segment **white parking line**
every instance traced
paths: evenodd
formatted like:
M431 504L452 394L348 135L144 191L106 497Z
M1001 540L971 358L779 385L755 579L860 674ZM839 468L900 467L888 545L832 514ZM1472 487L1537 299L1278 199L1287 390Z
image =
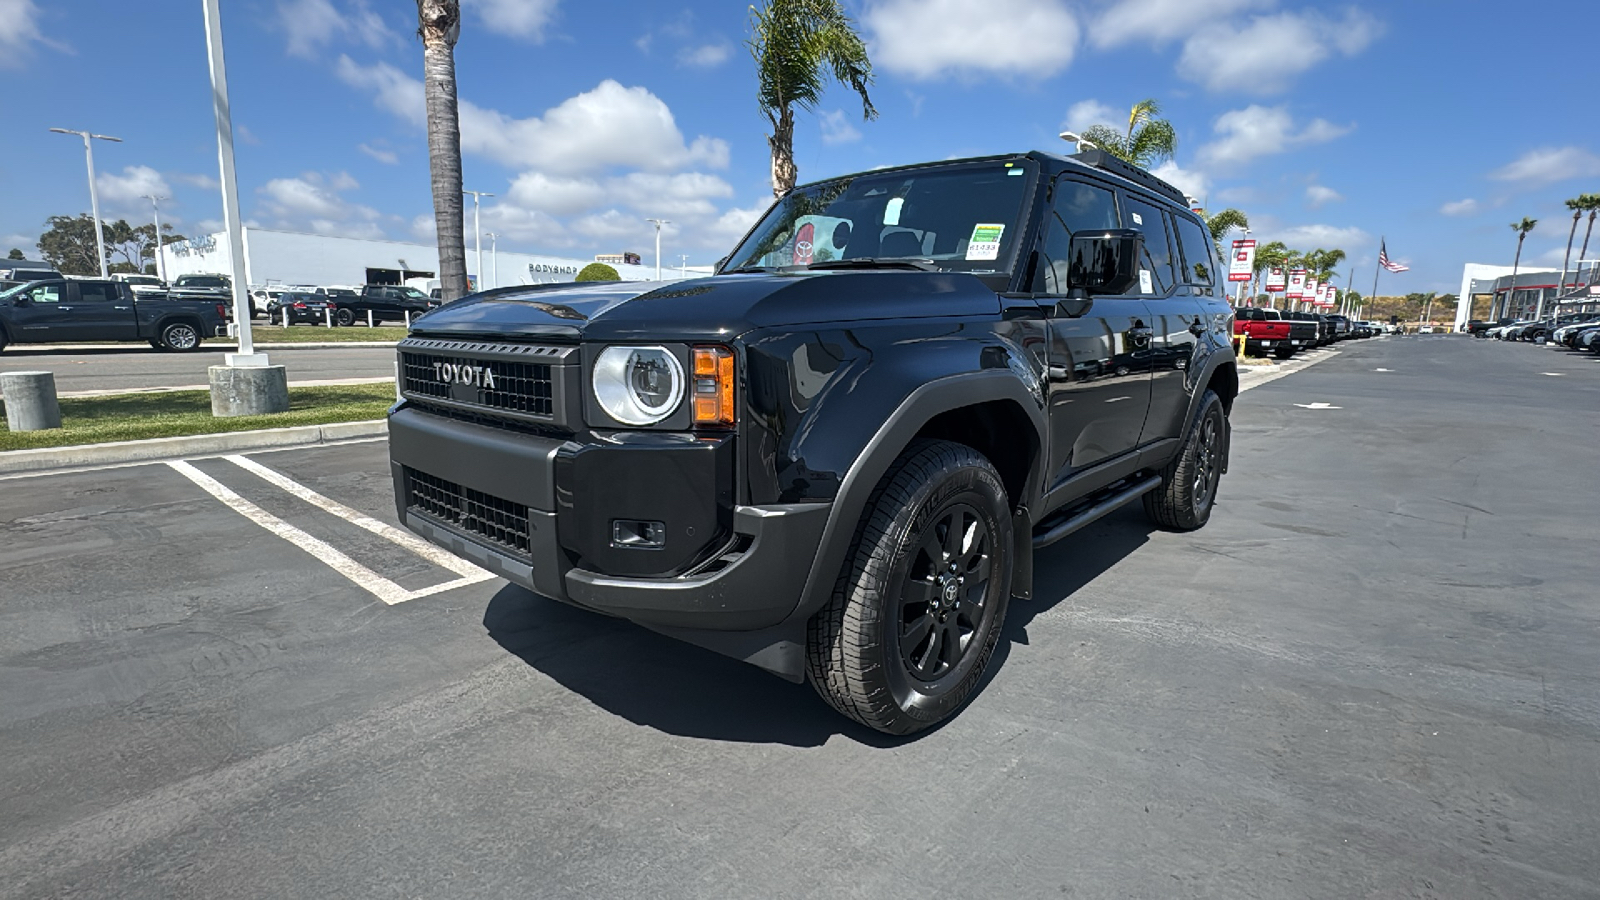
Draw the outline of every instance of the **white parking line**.
M330 545L264 510L185 461L167 461L167 465L246 518L308 553L386 604L394 605L470 584L488 580L494 576L478 569L475 574L416 591L410 591L372 571Z

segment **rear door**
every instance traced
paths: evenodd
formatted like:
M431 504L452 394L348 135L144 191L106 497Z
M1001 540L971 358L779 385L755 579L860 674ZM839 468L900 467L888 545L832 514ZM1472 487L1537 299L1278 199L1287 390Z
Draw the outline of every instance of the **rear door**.
M80 281L73 284L78 296L74 299L73 310L76 339L89 341L132 340L138 337L134 306L131 291L126 285L107 281Z
M1050 432L1050 488L1088 468L1136 448L1150 401L1150 373L1148 358L1153 331L1148 308L1141 296L1096 296L1083 316L1065 317L1047 309L1047 391ZM1051 208L1046 217L1033 291L1043 295L1040 303L1052 305L1070 289L1069 251L1072 234L1125 227L1113 188L1073 172L1058 176L1052 191Z
M1174 220L1165 207L1133 191L1125 191L1124 200L1128 226L1145 232L1144 268L1151 273L1143 295L1156 333L1149 356L1151 379L1150 410L1140 437L1140 444L1181 436L1192 392L1191 366L1197 359L1200 335L1204 333L1200 297L1216 278L1208 256L1189 267L1180 254Z

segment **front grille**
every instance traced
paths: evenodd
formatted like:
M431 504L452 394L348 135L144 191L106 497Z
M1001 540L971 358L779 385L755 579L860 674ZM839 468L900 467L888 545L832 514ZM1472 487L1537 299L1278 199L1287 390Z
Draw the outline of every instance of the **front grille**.
M413 400L481 412L491 416L529 422L561 425L564 395L561 384L567 359L576 352L576 347L447 340L412 337L399 345L401 389L404 396Z
M520 559L531 561L530 532L527 506L482 492L406 467L407 503L408 509L455 529L484 539Z

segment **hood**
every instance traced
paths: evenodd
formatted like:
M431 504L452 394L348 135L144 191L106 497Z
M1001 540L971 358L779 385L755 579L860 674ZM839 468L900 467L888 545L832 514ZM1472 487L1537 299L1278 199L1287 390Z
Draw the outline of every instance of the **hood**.
M724 340L760 328L884 319L995 315L1000 311L999 297L976 276L960 273L886 270L725 275L677 282L616 282L546 285L493 289L437 308L413 322L413 333L441 337L523 337L556 341L677 340Z

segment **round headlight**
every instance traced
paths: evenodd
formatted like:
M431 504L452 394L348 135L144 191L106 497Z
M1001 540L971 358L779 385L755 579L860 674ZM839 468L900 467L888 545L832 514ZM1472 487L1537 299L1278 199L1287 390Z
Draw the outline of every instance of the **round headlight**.
M674 355L663 347L608 347L597 357L593 371L593 386L596 398L603 410L616 421L629 425L642 426L660 422L676 410L684 395L684 377L682 365Z

